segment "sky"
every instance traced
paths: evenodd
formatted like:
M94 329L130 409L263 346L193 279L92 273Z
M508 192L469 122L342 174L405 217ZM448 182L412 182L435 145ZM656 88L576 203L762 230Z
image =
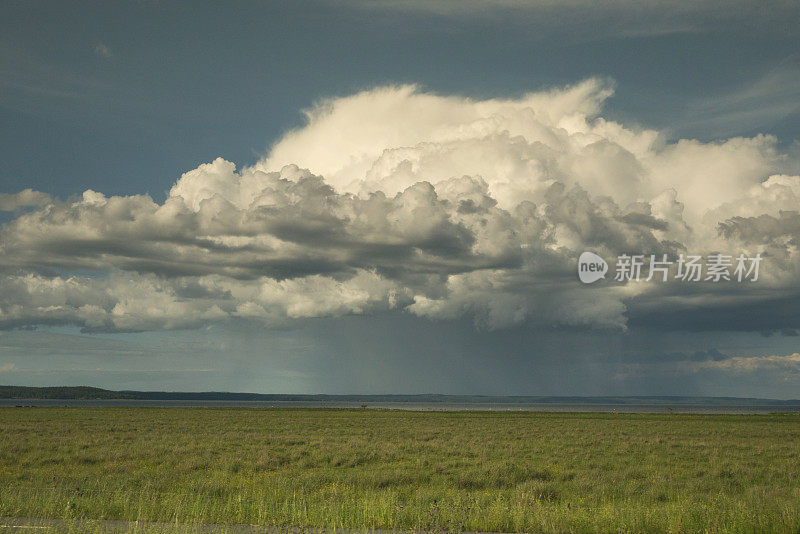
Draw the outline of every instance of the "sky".
M698 395L800 398L800 214L800 7L794 2L421 1L177 2L145 1L81 3L10 1L0 11L0 384L87 385L117 389L299 393L433 393L513 395ZM730 281L679 278L678 259L699 256L704 268L717 253L731 258ZM606 276L588 285L578 279L578 257L587 250L608 262ZM619 275L622 255L643 257L642 278ZM667 280L650 276L650 257L670 262ZM752 270L738 282L734 269L739 255Z

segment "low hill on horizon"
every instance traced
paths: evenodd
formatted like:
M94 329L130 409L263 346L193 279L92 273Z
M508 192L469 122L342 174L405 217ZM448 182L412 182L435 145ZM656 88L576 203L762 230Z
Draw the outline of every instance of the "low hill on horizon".
M415 394L389 394L385 395L365 394L347 394L343 395L325 394L270 394L214 391L198 392L111 390L87 386L59 386L41 387L0 385L0 399L36 400L41 399L64 400L138 400L211 401L318 402L352 402L356 403L381 402L459 403L560 404L586 403L597 404L656 404L741 405L800 405L800 399L784 400L744 397L662 396L543 396L521 395L503 396L481 395Z

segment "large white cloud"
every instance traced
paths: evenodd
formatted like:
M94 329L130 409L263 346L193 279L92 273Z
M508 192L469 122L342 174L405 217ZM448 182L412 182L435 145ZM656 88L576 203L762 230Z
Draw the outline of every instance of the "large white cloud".
M322 102L307 113L307 125L284 135L257 165L239 170L221 158L181 175L162 204L145 195L113 197L87 190L78 201L63 202L33 191L0 197L0 209L28 208L0 229L0 324L75 323L90 329L131 330L189 328L215 321L252 320L273 324L294 319L400 310L435 319L469 316L490 329L530 321L544 324L625 328L627 305L632 301L741 298L768 300L798 287L797 250L800 177L785 173L796 163L777 149L777 140L767 135L708 144L690 139L668 144L658 132L630 128L600 117L603 101L613 93L609 82L591 79L571 87L504 100L478 100L425 93L413 86L385 87ZM611 258L623 253L765 253L761 279L752 291L704 283L693 287L648 283L579 285L574 274L576 257L586 249Z

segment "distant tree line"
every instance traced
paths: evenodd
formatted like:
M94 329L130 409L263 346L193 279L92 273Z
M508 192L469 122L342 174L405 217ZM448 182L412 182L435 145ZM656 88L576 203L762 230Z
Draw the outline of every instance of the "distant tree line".
M11 399L83 399L87 400L94 399L134 399L134 396L128 395L123 392L111 391L99 388L84 386L66 387L68 386L42 387L10 386L0 386L0 398Z

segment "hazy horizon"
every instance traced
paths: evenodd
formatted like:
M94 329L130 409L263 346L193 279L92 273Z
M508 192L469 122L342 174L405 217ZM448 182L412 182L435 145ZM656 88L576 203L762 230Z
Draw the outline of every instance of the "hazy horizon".
M35 386L0 384L0 388L12 388L38 390L59 389L82 390L87 389L113 393L185 395L206 395L211 402L222 402L226 399L209 397L215 395L223 396L228 395L238 396L275 397L277 401L303 398L295 402L314 401L314 398L324 398L346 402L358 402L358 399L377 399L376 402L392 402L412 404L418 402L435 404L437 401L424 401L425 398L444 398L455 404L472 402L477 399L490 399L483 402L496 403L507 403L501 399L526 399L522 403L532 400L538 400L543 403L583 400L589 401L623 399L660 400L687 400L692 399L750 401L762 401L786 403L800 403L800 397L794 398L743 397L729 396L642 395L594 396L568 395L493 395L447 394L429 392L408 394L404 393L385 394L375 393L369 394L347 393L332 394L322 393L258 393L243 391L232 391L158 390L131 390L127 389L113 390L84 384L76 386ZM1 400L68 400L74 397L3 397L4 391L0 395ZM105 400L126 400L122 398L109 397ZM269 400L252 399L253 402L269 402ZM94 400L76 396L75 400ZM152 397L153 400L169 400L166 398ZM138 397L132 400L148 400ZM237 401L249 402L242 398ZM201 401L200 396L193 400ZM229 402L237 402L236 398Z

